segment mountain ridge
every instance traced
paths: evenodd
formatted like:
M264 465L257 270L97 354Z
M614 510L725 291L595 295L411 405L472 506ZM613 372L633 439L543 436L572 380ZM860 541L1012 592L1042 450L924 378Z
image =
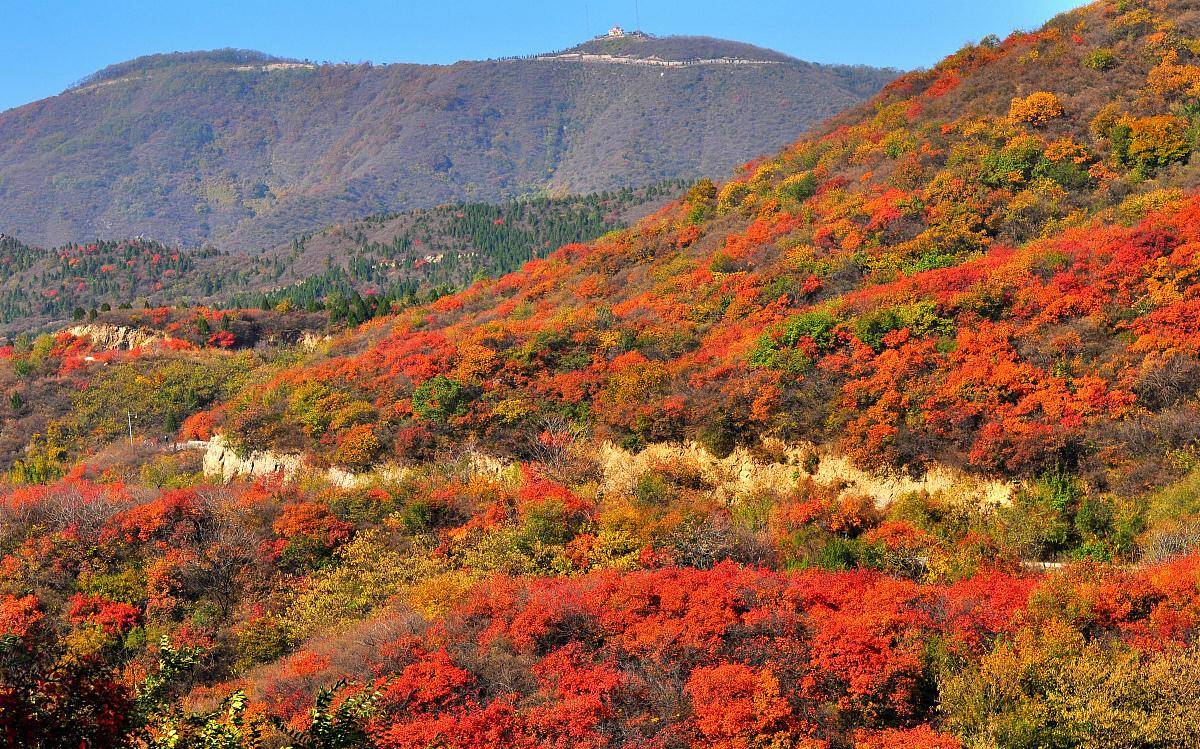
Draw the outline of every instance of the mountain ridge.
M194 65L226 66L236 68L250 65L297 64L314 68L320 66L351 66L366 65L377 68L398 65L418 65L430 67L448 67L461 64L551 58L568 53L582 52L628 57L649 57L680 62L729 58L737 58L760 62L799 63L821 68L879 70L899 75L902 69L847 63L825 63L808 61L792 55L749 43L709 36L680 34L658 35L635 31L612 35L600 35L580 43L557 51L485 58L470 58L438 63L382 62L319 62L244 48L221 48L152 53L108 65L86 76L59 93L65 93L126 76L171 67ZM11 108L16 109L34 102L28 102Z
M267 64L281 62L301 62L297 59L280 57L256 50L232 48L221 48L209 50L178 51L167 53L152 53L109 65L88 75L65 89L62 93L77 91L95 84L117 80L131 74L143 73L162 68L185 65L242 65Z
M663 180L725 174L748 159L775 150L814 123L880 88L895 72L804 64L696 66L665 70L629 65L600 67L534 57L434 65L311 64L243 50L154 55L112 66L57 96L0 113L0 230L44 247L88 239L142 235L185 248L207 244L243 250L284 241L294 233L370 214L461 201L496 201L535 193L580 194ZM756 118L740 118L745 101L762 102Z
M804 62L799 58L753 44L699 35L676 35L658 36L635 31L616 34L601 35L566 49L566 53L579 52L637 57L657 57L661 59L682 61L699 59L739 58L770 62Z
M415 300L461 288L476 277L502 275L564 243L586 240L621 227L658 208L685 189L684 182L668 182L636 188L560 198L528 198L492 204L454 204L413 211L373 215L297 235L287 242L252 255L206 248L187 250L143 238L75 243L53 248L32 247L0 233L0 334L17 334L58 327L71 317L119 307L210 304L220 306L289 304L300 309L323 303L332 295L380 294L392 301Z

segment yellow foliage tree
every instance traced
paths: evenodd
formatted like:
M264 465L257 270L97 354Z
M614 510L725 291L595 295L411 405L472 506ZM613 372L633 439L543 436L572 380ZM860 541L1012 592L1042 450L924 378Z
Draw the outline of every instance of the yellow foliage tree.
M1126 120L1129 130L1128 157L1136 164L1152 170L1176 162L1185 161L1193 148L1188 136L1188 122L1183 118L1171 115L1158 115L1148 117Z
M1200 725L1193 719L1200 707L1200 684L1193 677L1200 665L1200 652L1196 648L1143 655L1119 643L1086 642L1080 633L1063 623L1051 621L1040 630L1024 630L1011 642L1002 642L975 667L946 677L941 686L946 724L970 746L1070 746L1085 749L1129 749L1152 746L1200 746Z
M1050 92L1040 91L1023 98L1018 97L1011 100L1009 116L1013 121L1039 127L1046 125L1052 120L1063 116L1064 110L1062 105L1057 96Z

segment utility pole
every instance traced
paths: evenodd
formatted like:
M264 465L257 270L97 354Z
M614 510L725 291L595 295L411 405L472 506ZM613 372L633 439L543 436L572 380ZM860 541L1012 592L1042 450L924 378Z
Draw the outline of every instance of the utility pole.
M638 0L634 0L635 8L635 30L639 31L641 30L640 17L640 12Z
M127 422L128 426L129 442L130 446L133 446L134 442L133 430L132 425L132 417L131 412L127 411Z

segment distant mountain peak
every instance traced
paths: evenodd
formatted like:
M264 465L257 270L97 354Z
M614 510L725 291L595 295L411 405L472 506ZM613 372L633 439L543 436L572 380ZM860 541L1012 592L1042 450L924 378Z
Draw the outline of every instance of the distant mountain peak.
M768 63L800 63L797 59L776 51L745 43L710 37L677 35L658 36L639 30L627 31L619 26L615 26L607 32L561 52L546 57L585 54L625 58L654 59L677 62L692 62L706 60L741 60Z

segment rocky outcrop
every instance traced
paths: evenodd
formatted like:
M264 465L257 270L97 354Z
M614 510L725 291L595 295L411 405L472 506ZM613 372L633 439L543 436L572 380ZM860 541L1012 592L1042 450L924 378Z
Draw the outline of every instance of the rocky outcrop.
M280 474L289 479L294 478L305 464L302 456L295 454L282 454L265 451L255 451L244 457L238 455L221 435L216 435L208 442L202 464L204 473L209 476L220 476L226 483L236 477L253 477L274 474Z
M297 342L297 346L306 353L312 353L320 346L327 343L333 339L328 335L319 335L310 331L305 331Z
M380 483L394 483L403 479L407 473L408 469L404 467L392 465L382 465L367 473L355 473L336 467L332 467L326 470L324 476L328 483L339 488L348 489L358 488Z
M600 447L598 458L602 469L604 489L615 491L630 491L642 474L661 465L676 464L695 471L727 499L759 489L788 491L807 478L823 485L837 487L844 493L869 497L882 507L904 495L914 493L951 494L965 502L999 504L1008 502L1018 487L1010 482L975 477L947 467L933 466L920 478L899 474L871 473L858 468L846 457L812 445L770 445L773 463L757 459L746 448L738 448L726 458L717 458L696 443L652 445L637 453L628 452L610 443Z
M836 487L841 493L869 497L882 507L905 495L915 493L941 494L971 504L1005 504L1020 486L1011 482L974 476L943 466L931 466L923 476L867 472L855 466L848 458L810 444L789 446L779 443L764 445L772 460L765 460L740 447L723 459L714 456L697 443L659 443L633 454L607 441L599 446L596 457L600 470L597 480L604 492L631 493L642 474L670 465L697 473L722 498L728 501L760 489L786 493L808 478L824 486ZM245 457L239 456L219 434L206 444L203 466L204 473L228 481L236 477L253 477L279 473L292 480L307 467L302 455L257 451ZM401 480L409 469L386 463L367 473L355 473L335 467L323 471L323 478L335 487L348 488ZM469 449L459 460L467 473L501 479L509 474L510 462Z
M169 336L156 331L129 327L104 324L87 324L70 327L66 330L69 334L78 338L89 338L94 348L100 350L128 350L143 348L169 340Z
M220 434L205 443L188 443L205 450L202 466L205 476L220 477L225 483L234 479L279 474L288 480L294 479L304 471L318 472L306 463L302 455L267 451L255 451L244 457L238 454ZM390 482L402 479L406 469L397 466L383 465L368 473L355 473L336 467L332 467L324 471L323 477L329 484L342 488L354 488L381 481Z

